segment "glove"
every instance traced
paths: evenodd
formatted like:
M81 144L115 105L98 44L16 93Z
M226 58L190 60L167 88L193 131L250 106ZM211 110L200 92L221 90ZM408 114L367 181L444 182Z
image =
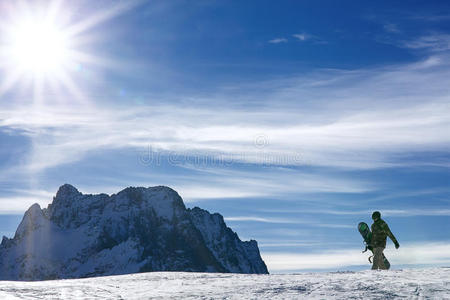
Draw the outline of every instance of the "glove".
M395 244L395 248L398 249L400 246L398 242L397 241L393 244Z

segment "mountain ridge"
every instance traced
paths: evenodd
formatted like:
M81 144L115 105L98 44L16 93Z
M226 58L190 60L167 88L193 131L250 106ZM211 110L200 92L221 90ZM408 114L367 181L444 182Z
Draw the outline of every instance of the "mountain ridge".
M198 207L186 208L180 195L168 186L142 187L128 187L115 194L83 194L70 184L64 184L58 190L51 204L46 208L42 208L37 204L33 204L26 212L12 239L3 237L0 247L0 280L35 280L73 278L126 274L153 271L181 271L267 274L268 270L260 255L256 241L241 241L236 233L227 227L222 216L217 213L212 214Z

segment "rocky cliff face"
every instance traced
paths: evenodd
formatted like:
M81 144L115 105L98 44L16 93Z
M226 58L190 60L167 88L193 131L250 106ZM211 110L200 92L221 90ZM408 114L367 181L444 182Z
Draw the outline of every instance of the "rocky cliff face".
M13 239L4 237L0 246L0 280L39 280L63 278L74 278L153 271L186 271L207 272L268 273L266 265L261 258L256 241L242 242L239 238L224 222L223 217L219 214L212 214L199 208L187 209L178 193L168 187L160 186L148 188L131 187L111 196L105 194L93 195L84 195L72 186L67 184L60 187L51 204L42 210L38 204L33 205L26 211Z

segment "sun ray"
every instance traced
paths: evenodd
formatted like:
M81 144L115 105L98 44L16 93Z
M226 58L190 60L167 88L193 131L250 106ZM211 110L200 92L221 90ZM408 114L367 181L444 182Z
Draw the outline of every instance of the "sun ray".
M1 83L0 88L0 96L4 95L7 92L20 80L22 73L20 70L16 69L15 70L8 72L7 72L5 77L6 79Z
M43 93L43 78L41 77L35 77L33 81L33 95L34 103L38 105L41 105L43 102L42 91Z
M54 0L49 3L46 16L46 19L50 21L51 22L55 22L59 11L61 11L62 1L60 0Z
M79 102L86 103L87 101L86 97L84 95L70 76L65 73L67 72L61 72L59 75L60 82L66 87L69 91Z
M122 68L124 64L119 62L116 60L109 59L105 57L100 57L87 53L79 51L73 50L70 51L70 56L74 58L75 58L75 60L81 63L86 63L92 65L98 66L103 68L112 69L120 69Z
M143 1L133 0L129 0L131 1L126 1L119 3L107 10L100 13L95 14L83 21L73 25L67 31L69 35L74 35L74 36L86 31L91 28L97 25L115 17L122 14L127 11L137 6L137 5Z

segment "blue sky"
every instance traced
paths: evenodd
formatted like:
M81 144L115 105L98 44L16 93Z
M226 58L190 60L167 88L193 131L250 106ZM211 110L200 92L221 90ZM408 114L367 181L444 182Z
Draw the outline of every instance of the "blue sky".
M70 183L85 193L115 193L128 186L168 185L180 193L188 207L198 206L221 214L242 239L256 239L269 269L274 272L348 269L365 267L367 255L359 253L363 244L355 226L361 221L369 222L372 210L380 210L401 244L400 251L392 251L393 245L388 241L388 253L394 267L425 265L448 265L450 198L450 97L450 4L446 1L381 1L373 2L349 1L111 1L82 2L42 1L17 7L7 2L0 4L0 26L3 37L24 7L32 7L33 14L43 14L59 2L56 17L58 26L73 33L71 46L80 53L60 74L22 74L15 79L2 39L0 73L0 234L12 236L25 210L36 201L46 207L61 184Z

